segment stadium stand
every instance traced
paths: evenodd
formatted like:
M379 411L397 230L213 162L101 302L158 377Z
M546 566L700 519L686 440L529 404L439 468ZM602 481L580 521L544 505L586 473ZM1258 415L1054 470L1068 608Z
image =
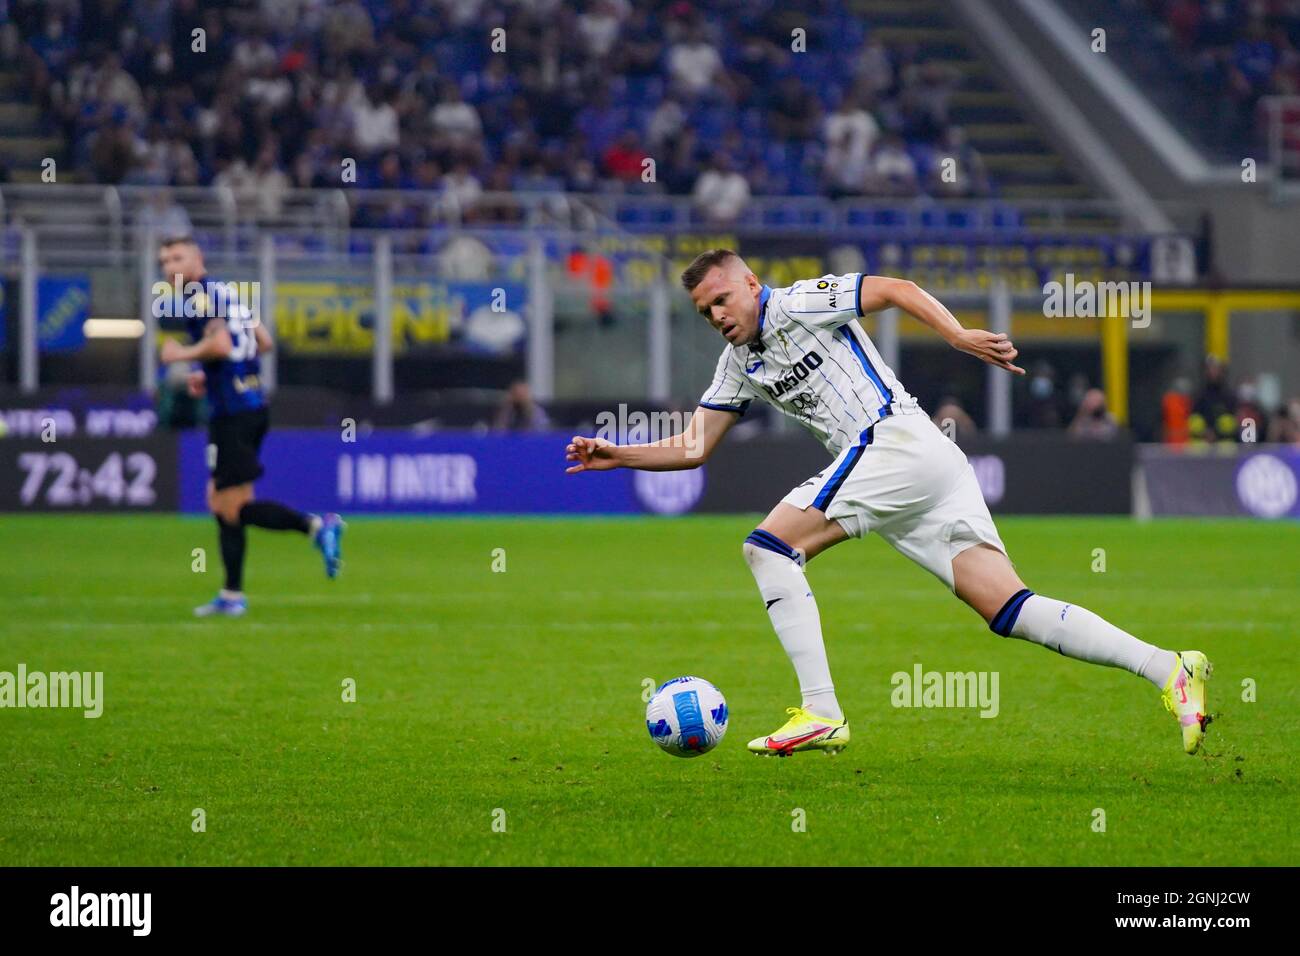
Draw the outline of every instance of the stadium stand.
M1300 93L1300 4L1285 0L1068 0L1063 4L1079 23L1105 28L1112 58L1179 127L1181 131L1215 157L1232 160L1252 151L1263 151L1268 133L1267 99Z
M470 206L481 191L530 190L694 196L709 218L731 218L750 195L1084 197L1090 193L1044 141L936 2L825 3L816 15L789 13L776 3L717 3L703 13L684 3L600 0L578 6L545 2L493 8L462 2L211 4L154 2L16 3L6 28L18 67L0 75L0 94L12 97L1 116L13 181L34 181L44 157L70 160L80 181L150 185L231 185L240 200L274 216L288 187L338 185L344 159L355 159L359 187L441 190L449 203ZM417 225L419 210L398 207L361 214L366 225ZM953 155L970 173L949 184L939 176L938 155ZM769 38L802 32L809 51L796 56ZM491 56L480 34L503 27L506 57ZM655 215L654 208L629 206L627 225ZM641 181L646 158L655 159L654 182Z

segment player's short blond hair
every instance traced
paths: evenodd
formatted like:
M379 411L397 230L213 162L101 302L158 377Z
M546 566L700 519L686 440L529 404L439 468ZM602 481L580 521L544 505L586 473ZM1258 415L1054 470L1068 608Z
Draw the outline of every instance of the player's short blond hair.
M713 267L721 265L734 258L739 259L739 255L735 251L724 248L717 248L700 253L687 267L681 274L681 284L689 294L698 286L705 276Z

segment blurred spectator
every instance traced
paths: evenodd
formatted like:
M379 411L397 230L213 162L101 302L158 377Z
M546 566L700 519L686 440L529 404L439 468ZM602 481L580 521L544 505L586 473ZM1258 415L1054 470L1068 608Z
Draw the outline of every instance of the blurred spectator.
M492 428L497 431L522 432L545 431L550 425L550 420L544 408L533 397L527 381L517 380L510 385L497 409Z
M648 157L640 145L640 138L635 130L626 130L618 140L607 150L602 158L604 172L612 178L624 183L639 182L642 176L644 160Z
M936 142L948 124L948 108L952 93L959 83L960 77L951 67L937 60L930 60L919 66L909 67L900 100L906 118L905 131L909 138L925 142Z
M1257 17L1252 17L1247 24L1244 33L1233 45L1229 75L1233 93L1240 99L1251 103L1267 90L1278 58L1278 51L1267 37L1263 21Z
M374 24L368 11L358 0L334 0L325 14L323 24L324 49L327 54L342 59L354 53L365 53L371 50L374 44Z
M144 144L138 140L128 125L125 115L119 115L98 130L94 135L91 148L91 163L97 180L106 183L117 184L124 181L138 157L144 150Z
M1269 442L1300 445L1300 396L1290 400L1270 421L1267 436Z
M824 124L825 157L824 170L829 192L833 195L859 193L866 181L872 149L880 133L878 124L853 93L845 96Z
M475 222L490 222L502 224L517 224L523 221L525 216L524 209L512 195L512 187L509 169L499 164L492 169L485 184L486 192L491 193L491 198L480 199L474 210L473 218Z
M669 97L664 99L656 106L647 123L647 142L652 150L661 149L682 131L686 120L686 115L680 104L674 99Z
M602 86L597 88L579 112L576 121L576 126L589 147L598 155L603 154L616 140L626 126L625 118L620 110L615 108L611 94L606 87Z
M667 65L670 82L673 90L691 100L712 94L723 70L722 59L713 45L709 43L702 28L694 26L683 40L673 45L668 52Z
M1258 389L1254 382L1244 382L1237 389L1234 416L1236 420L1235 434L1238 440L1262 441L1268 432L1268 417L1260 403Z
M430 118L434 131L452 147L462 148L477 141L482 131L481 119L473 106L463 100L459 87L453 82L449 81L444 84L440 101L433 109Z
M278 58L275 49L260 31L254 29L235 42L231 55L231 63L242 71L250 74L259 73L266 69L276 68Z
M251 171L247 164L241 156L231 160L219 162L220 170L213 181L213 185L221 188L231 190L240 204L247 204L253 199L252 176Z
M696 157L698 139L694 131L688 127L669 143L666 161L657 163L657 178L665 185L669 192L677 194L689 194L695 186L699 173Z
M954 396L946 396L940 400L931 420L942 430L946 436L955 441L978 434L978 429L973 419Z
M578 33L585 47L587 55L601 61L611 53L618 39L621 23L619 6L609 0L596 0L589 9L578 17Z
M246 101L260 114L270 116L280 112L286 107L293 96L293 88L288 78L278 71L276 62L273 60L254 71L244 86Z
M97 101L104 106L124 108L128 118L137 119L144 115L144 96L136 80L123 68L120 57L115 53L107 53L95 78Z
M854 73L858 78L864 90L873 95L882 94L894 85L894 67L887 49L879 38L872 36L858 54L853 66Z
M263 217L276 217L281 213L285 194L290 186L289 176L278 165L277 151L273 143L268 142L259 152L251 172L250 180L258 214Z
M137 223L142 229L151 230L157 238L172 238L192 235L194 231L190 218L183 208L172 200L170 192L160 190L150 194L137 216Z
M587 288L590 307L600 326L608 327L614 324L616 318L612 309L611 291L614 280L614 265L607 257L594 253L590 253L580 247L574 249L566 259L566 269L571 279Z
M1212 442L1218 440L1237 440L1237 420L1234 413L1236 403L1227 382L1227 372L1221 361L1214 356L1207 356L1204 366L1202 387L1193 404L1193 411L1188 420L1189 434L1192 439Z
M1119 429L1118 425L1107 409L1105 394L1101 389L1091 388L1085 393L1074 418L1068 428L1068 433L1071 437L1085 440L1104 441L1112 439L1118 434Z
M448 173L444 175L441 183L442 193L440 200L440 208L455 218L463 215L466 210L472 208L482 194L482 187L478 179L472 174L468 162L462 159L456 162Z
M868 194L884 196L912 196L918 192L918 172L914 161L906 148L905 141L898 134L889 134L878 143L872 154L866 185Z
M720 152L714 154L709 168L700 175L693 190L693 202L710 223L722 225L734 222L748 203L751 197L748 181L733 169L729 157Z
M1059 428L1062 424L1062 418L1056 380L1056 371L1050 363L1038 362L1030 373L1027 384L1028 396L1024 425L1031 428Z
M400 141L398 115L393 103L394 95L392 91L382 90L377 86L371 86L359 103L352 107L352 136L355 147L364 158L385 150L396 148Z
M1167 444L1179 445L1186 444L1190 436L1189 419L1192 409L1191 388L1187 378L1180 377L1175 379L1170 389L1162 396L1161 407L1162 429L1162 440Z
M959 126L949 126L942 135L938 147L940 160L931 171L928 191L933 195L950 198L970 198L987 196L990 192L990 185L984 161L978 152L966 141L964 132ZM952 177L945 177L943 163L945 159L953 160Z
M775 138L782 141L809 140L814 138L821 121L819 100L796 75L787 75L778 82L769 102L768 122Z

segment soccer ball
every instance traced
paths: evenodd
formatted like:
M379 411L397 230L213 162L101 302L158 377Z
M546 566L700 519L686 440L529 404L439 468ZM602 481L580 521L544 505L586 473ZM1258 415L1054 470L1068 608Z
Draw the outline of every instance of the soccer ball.
M678 757L694 757L709 751L720 742L727 729L728 711L725 699L719 690L706 680L691 676L683 676L667 681L658 688L648 704L646 714L648 731L651 737L665 752Z

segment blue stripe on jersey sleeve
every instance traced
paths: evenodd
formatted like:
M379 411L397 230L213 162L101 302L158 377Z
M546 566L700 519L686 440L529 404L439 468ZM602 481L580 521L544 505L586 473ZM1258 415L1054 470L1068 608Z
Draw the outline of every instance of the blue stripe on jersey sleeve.
M724 405L701 401L698 404L699 407L722 411L733 412L743 416L747 410L752 400L747 400L736 406Z

